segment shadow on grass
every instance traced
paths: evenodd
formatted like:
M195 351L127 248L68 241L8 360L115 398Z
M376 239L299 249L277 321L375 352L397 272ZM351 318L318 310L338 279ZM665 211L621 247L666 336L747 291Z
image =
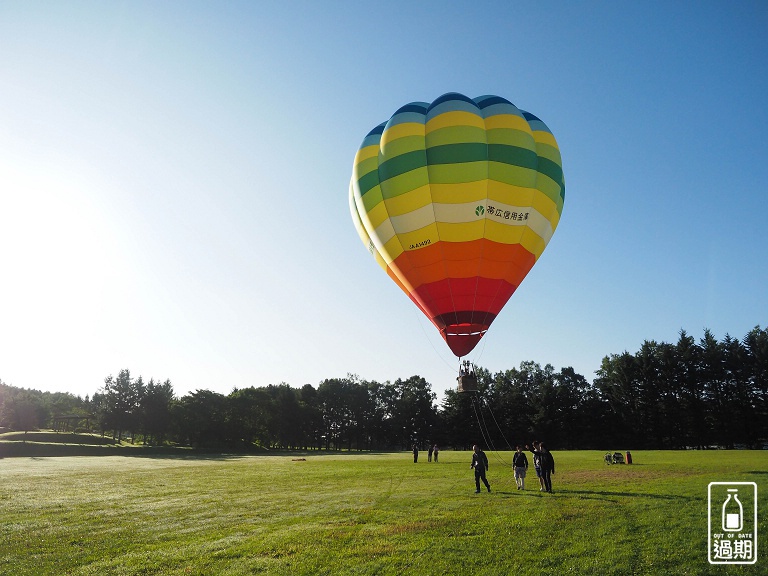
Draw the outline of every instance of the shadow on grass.
M8 442L10 443L0 443L0 458L29 458L37 460L45 458L62 457L89 457L112 456L163 459L191 459L226 460L248 456L248 454L235 454L179 448L152 447L104 446L65 444L25 443Z
M288 458L297 462L305 461L309 458L337 456L357 456L361 455L372 456L390 454L385 452L357 452L335 451L302 451L272 450L229 452L216 451L203 449L184 448L155 449L151 448L136 448L128 449L125 454L121 453L119 455L145 458L162 459L213 460L233 460L245 458L274 457Z
M688 496L667 494L634 492L628 492L601 490L580 490L564 489L557 492L561 494L578 496L582 498L594 498L598 499L613 498L644 498L674 501L692 501L697 499Z
M0 442L0 458L40 458L82 456L116 456L157 459L202 460L218 460L222 461L265 456L290 458L297 461L320 457L374 456L403 453L403 459L410 458L410 453L397 451L390 452L382 451L371 452L320 450L229 450L222 448L202 448L163 446L99 445L8 441L10 442Z
M567 496L574 496L580 499L602 500L615 501L620 498L629 498L633 499L638 498L643 498L672 501L693 501L697 499L687 496L666 494L599 490L577 490L565 488L566 489L554 489L552 493L541 492L535 489L530 490L512 491L496 491L495 493L502 496L510 498L522 497L531 498L553 498Z

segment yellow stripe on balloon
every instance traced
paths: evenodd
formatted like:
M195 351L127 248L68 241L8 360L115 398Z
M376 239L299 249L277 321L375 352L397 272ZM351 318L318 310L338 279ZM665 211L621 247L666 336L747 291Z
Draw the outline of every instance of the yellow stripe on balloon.
M489 201L501 202L510 205L522 205L530 201L534 194L542 194L535 188L521 186L489 179L487 188L488 190L487 197Z
M431 188L428 184L414 189L406 193L383 200L387 206L387 210L391 216L398 216L415 210L432 203L433 199L431 192Z
M361 163L361 162L370 158L378 158L380 147L377 145L371 145L358 149L358 150L355 156L354 164L357 165Z
M504 244L518 244L518 243L537 258L541 255L546 245L542 238L534 233L526 226L512 227L489 219L486 224L485 233L485 238L492 241Z
M468 201L475 201L480 202L486 198L489 181L486 179L481 179L473 182L457 183L431 183L429 187L431 191L432 201L438 203L464 203Z
M463 242L477 240L483 238L485 227L485 220L478 220L473 222L454 223L448 222L441 222L437 224L440 240L450 242Z
M397 237L393 237L381 247L380 251L382 258L387 262L388 266L404 252L401 240Z
M381 137L381 147L383 148L389 143L394 140L401 138L413 136L419 136L423 137L425 134L425 123L407 122L386 127Z
M500 114L486 117L484 123L486 129L490 130L499 129L508 129L521 131L531 135L531 130L529 124L523 117L511 114Z
M426 122L426 133L427 135L434 131L438 130L442 128L457 126L475 126L484 129L485 125L481 116L465 111L451 111L440 114Z
M533 136L534 140L539 144L545 144L553 147L558 148L557 142L554 137L550 132L542 131L534 131Z
M530 131L503 129L495 129L486 131L488 144L502 144L527 149L534 149L536 144Z
M381 202L368 211L368 217L371 225L373 229L378 228L382 223L390 218L385 202Z

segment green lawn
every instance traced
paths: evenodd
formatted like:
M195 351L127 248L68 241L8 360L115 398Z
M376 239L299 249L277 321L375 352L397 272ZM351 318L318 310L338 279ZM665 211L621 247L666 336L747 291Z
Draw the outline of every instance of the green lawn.
M412 462L411 454L320 454L232 457L116 456L0 459L0 575L100 575L169 574L241 575L260 574L464 574L471 575L553 574L768 574L768 451L633 452L635 464L606 466L599 451L556 452L557 473L553 478L555 494L540 494L534 474L529 474L526 492L516 490L510 467L511 453L489 453L492 493L475 494L469 452L440 451L440 463ZM713 481L754 481L759 485L758 564L751 566L710 566L707 561L707 485Z

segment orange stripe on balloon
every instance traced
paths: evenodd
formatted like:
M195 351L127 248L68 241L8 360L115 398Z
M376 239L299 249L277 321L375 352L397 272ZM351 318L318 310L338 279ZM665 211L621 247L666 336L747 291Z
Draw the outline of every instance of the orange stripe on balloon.
M503 244L484 239L458 243L450 242L439 242L417 250L404 252L389 265L411 284L416 289L423 285L441 281L447 278L465 278L480 277L503 280L515 286L519 285L536 262L535 256L519 244Z

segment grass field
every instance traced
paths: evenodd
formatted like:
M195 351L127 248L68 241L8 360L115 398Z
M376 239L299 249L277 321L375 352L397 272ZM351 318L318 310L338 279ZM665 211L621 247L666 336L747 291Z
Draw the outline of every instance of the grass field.
M475 494L469 453L444 450L439 463L413 462L410 454L316 454L233 457L102 456L0 459L0 575L113 575L387 574L464 574L468 575L557 574L768 574L768 451L633 452L635 464L606 466L599 451L558 452L553 494L540 494L534 474L529 474L526 492L516 490L510 467L511 453L489 453L492 493ZM752 481L758 483L758 562L754 566L713 566L707 563L707 485L714 481Z

